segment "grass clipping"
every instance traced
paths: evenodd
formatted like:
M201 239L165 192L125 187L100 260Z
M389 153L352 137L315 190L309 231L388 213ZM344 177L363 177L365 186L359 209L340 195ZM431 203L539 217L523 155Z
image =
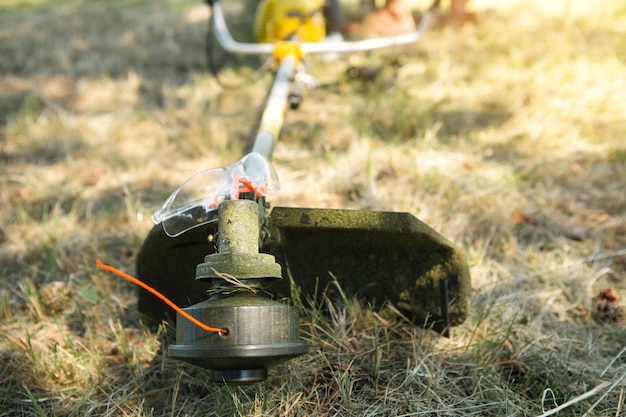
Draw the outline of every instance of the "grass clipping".
M271 77L235 90L224 90L207 74L203 53L208 10L196 1L113 1L106 4L74 1L61 6L44 1L14 1L0 7L0 231L0 415L146 415L301 415L504 416L557 415L624 416L626 353L623 300L626 295L626 109L623 94L626 89L626 10L621 2L512 2L476 1L477 25L434 29L416 46L365 55L355 53L333 63L314 62L309 69L324 86L306 93L300 111L287 113L285 128L274 155L283 190L271 200L274 205L409 211L461 246L469 255L473 285L470 317L446 339L411 325L392 306L376 311L347 293L340 301L327 298L322 288L301 311L302 334L310 345L309 354L271 369L268 381L251 387L234 388L210 384L206 372L163 355L170 330L164 325L157 333L138 325L135 288L94 268L95 258L114 259L117 267L131 272L135 253L151 226L149 216L183 180L206 168L227 165L240 158L255 123L254 105L261 105ZM376 80L352 80L345 75L348 66L383 65ZM256 69L243 65L226 69L222 75L237 84Z

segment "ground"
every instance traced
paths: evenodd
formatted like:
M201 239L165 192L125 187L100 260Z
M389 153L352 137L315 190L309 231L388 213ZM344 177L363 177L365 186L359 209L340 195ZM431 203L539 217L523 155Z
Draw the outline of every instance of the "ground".
M310 345L309 354L271 369L269 381L249 387L224 387L208 382L208 372L163 356L166 329L156 332L141 325L136 314L136 290L132 285L95 267L96 258L133 274L135 254L151 226L150 215L177 186L199 170L234 163L244 151L271 78L271 71L252 82L259 61L235 60L220 73L221 86L207 69L204 51L208 11L203 2L188 0L113 0L108 2L13 0L0 4L0 403L0 415L149 415L290 415L517 416L546 415L562 406L558 415L623 416L626 381L626 329L622 315L626 290L626 145L626 6L625 2L474 0L477 23L434 27L417 45L368 54L350 54L330 63L315 60L308 69L323 85L305 93L300 110L290 111L273 159L283 188L270 200L273 205L405 211L413 214L459 246L469 258L472 285L470 317L446 339L426 329L416 328L391 308L376 311L351 296L336 304L322 297L301 311L302 335ZM351 78L345 71L351 66L383 66L376 79ZM416 12L427 5L415 2Z

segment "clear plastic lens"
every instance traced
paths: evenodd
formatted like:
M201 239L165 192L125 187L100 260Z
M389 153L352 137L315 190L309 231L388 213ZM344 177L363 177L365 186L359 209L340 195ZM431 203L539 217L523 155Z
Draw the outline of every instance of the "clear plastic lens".
M217 208L220 202L227 199L238 200L240 192L254 192L259 196L265 196L275 193L279 188L278 178L274 169L268 159L260 153L254 152L245 156L238 162L228 167L211 169L198 173L188 180L172 194L168 198L152 217L154 224L162 223L166 235L174 237L194 228L217 220Z
M266 195L275 193L279 188L279 182L275 170L265 156L257 152L253 152L245 156L236 164L241 170L244 178L247 178L260 187L260 189L255 191L259 194Z

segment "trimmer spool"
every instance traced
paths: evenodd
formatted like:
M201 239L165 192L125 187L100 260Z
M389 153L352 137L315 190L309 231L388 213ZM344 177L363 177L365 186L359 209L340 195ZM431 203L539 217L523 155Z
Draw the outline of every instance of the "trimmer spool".
M307 345L299 336L299 316L296 308L267 298L263 290L282 276L281 266L274 261L274 256L258 252L259 223L257 203L250 200L224 200L218 207L218 232L217 236L218 252L205 256L205 261L196 267L196 280L212 282L209 299L184 309L188 313L199 320L228 330L227 334L207 333L178 314L176 344L170 345L169 352L171 356L211 370L211 379L215 382L242 384L259 382L267 378L268 367L308 352Z

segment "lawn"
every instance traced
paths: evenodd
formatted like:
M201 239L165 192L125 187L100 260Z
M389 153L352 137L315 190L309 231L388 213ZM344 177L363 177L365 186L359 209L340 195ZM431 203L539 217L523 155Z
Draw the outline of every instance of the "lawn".
M309 354L272 368L267 382L241 388L211 384L207 371L164 356L167 331L144 328L138 320L136 287L95 267L96 258L134 274L136 253L152 226L151 215L175 188L196 172L236 162L245 150L272 77L271 71L255 76L258 60L237 61L220 73L221 84L208 72L204 50L209 9L197 0L26 1L11 0L0 5L0 416L184 416L188 415L425 416L596 416L626 416L626 62L626 1L473 1L477 24L436 26L417 45L366 54L350 54L335 62L314 61L308 68L322 86L306 92L300 110L290 111L273 159L283 188L269 200L275 206L364 209L409 212L458 245L469 257L472 286L469 317L446 338L409 323L391 307L380 311L349 295L340 303L322 297L301 311L302 335L309 344ZM375 80L353 79L346 74L348 66L382 66ZM418 11L429 2L415 2Z

